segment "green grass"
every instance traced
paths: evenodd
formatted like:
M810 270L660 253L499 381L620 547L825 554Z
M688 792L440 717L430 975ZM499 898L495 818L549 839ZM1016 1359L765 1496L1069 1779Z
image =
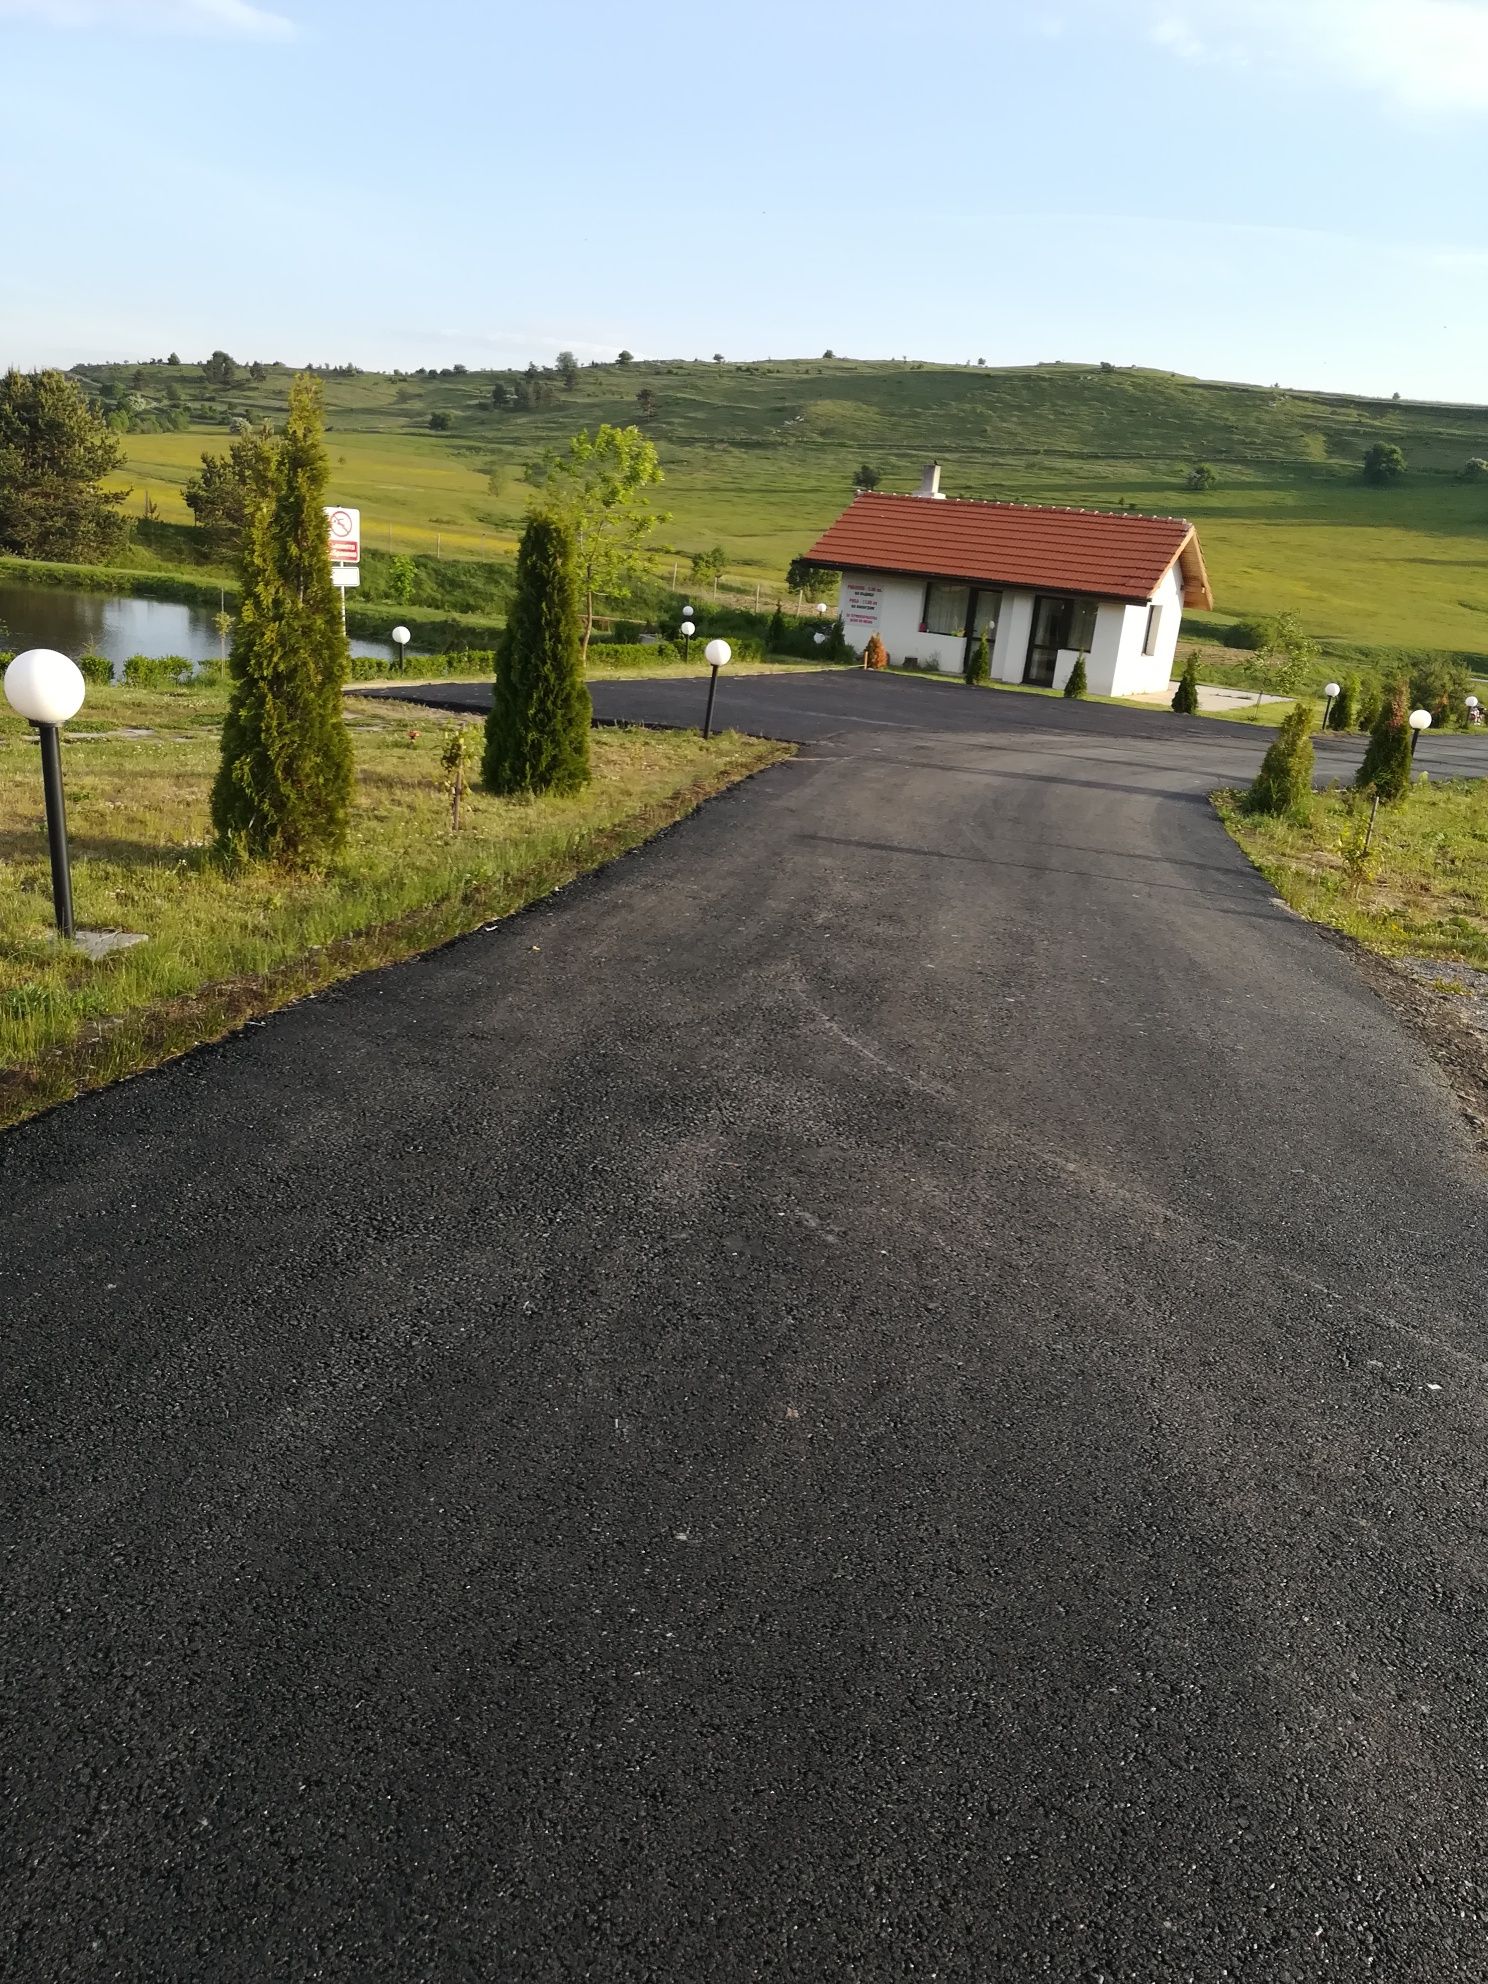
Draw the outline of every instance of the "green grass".
M593 733L595 781L581 795L523 803L468 794L463 831L453 836L438 761L452 718L408 705L352 699L347 703L357 762L357 796L348 852L323 876L225 868L210 850L207 800L217 754L225 691L117 692L90 705L69 729L64 757L79 924L145 931L150 941L96 965L55 942L35 736L7 711L0 726L0 1125L169 1057L340 978L434 945L524 904L643 839L727 784L785 755L784 747L740 737L610 730Z
M651 431L667 472L661 498L673 517L658 533L661 577L693 550L722 544L738 585L777 588L789 557L806 547L848 499L851 469L865 457L883 470L885 487L912 487L926 458L941 458L948 493L1186 513L1199 524L1223 619L1295 608L1313 632L1329 639L1488 654L1488 485L1455 480L1467 457L1488 455L1488 410L1239 387L1149 371L1051 365L1001 370L883 362L768 361L757 364L655 363L584 368L575 389L539 412L495 411L488 398L495 373L402 379L376 374L326 380L334 493L361 506L369 546L466 558L508 558L528 496L522 466L581 426L638 418L634 395L646 386L659 400ZM282 410L289 376L282 368L226 391L205 387L193 368L144 368L140 392L153 405L171 377L190 412L216 420L216 430L126 436L133 513L148 492L166 520L185 520L180 490L204 446L225 446L227 415L270 416ZM1376 439L1399 441L1411 471L1397 488L1371 490L1358 475L1362 452ZM1188 493L1184 473L1196 458L1211 462L1221 481L1211 494ZM451 414L452 432L435 435L426 424L433 409ZM133 367L88 367L85 377L131 376Z
M1406 801L1379 809L1368 861L1351 876L1344 847L1361 835L1368 803L1336 787L1315 796L1306 823L1243 815L1235 793L1216 795L1216 808L1233 837L1288 904L1312 920L1331 926L1383 954L1435 958L1488 968L1488 785L1480 781L1417 782Z

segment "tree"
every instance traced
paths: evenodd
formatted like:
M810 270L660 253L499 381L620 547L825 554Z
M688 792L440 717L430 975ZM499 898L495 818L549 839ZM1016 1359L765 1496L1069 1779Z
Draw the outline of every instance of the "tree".
M664 479L654 446L635 426L620 428L607 424L573 436L565 451L551 451L526 472L542 491L540 509L563 526L572 542L575 576L585 608L581 658L586 662L598 597L619 601L625 599L641 571L644 542L661 517L652 510L646 491Z
M1317 642L1305 632L1298 616L1293 612L1284 612L1265 621L1258 658L1271 667L1272 692L1283 696L1298 694L1309 673L1316 669L1320 651ZM1257 705L1265 692L1257 691Z
M492 407L499 409L504 409L514 402L515 396L514 390L504 380L498 379L493 382L490 395Z
M846 638L844 621L840 615L833 619L827 631L827 638L823 648L824 657L835 662L845 658L849 645Z
M622 365L628 365L633 362L633 354L627 349L623 349L619 352L617 362Z
M1461 472L1461 479L1468 481L1480 481L1488 478L1488 458L1469 458Z
M452 428L452 417L448 411L437 410L430 413L428 417L428 425L431 431L446 432Z
M1198 714L1197 650L1190 650L1175 693L1170 706L1174 712L1187 715Z
M1207 462L1199 462L1191 468L1186 478L1186 486L1190 491L1201 492L1211 491L1217 486L1219 478L1213 468Z
M725 362L723 353L718 352L713 353L713 362L720 365Z
M644 387L636 395L637 405L643 417L650 418L654 416L657 410L658 402L655 392L649 387Z
M1378 442L1369 448L1364 457L1363 472L1365 482L1377 486L1391 484L1406 472L1406 460L1400 448L1393 444Z
M126 534L121 508L129 491L103 491L100 480L123 464L123 451L104 418L89 405L75 379L53 369L26 374L10 369L0 381L0 551L33 558L91 561L115 549Z
M1411 774L1412 737L1408 722L1408 685L1402 680L1394 683L1384 692L1381 707L1370 734L1370 742L1354 782L1361 789L1371 787L1387 802L1399 800L1408 790Z
M249 517L242 559L242 600L230 657L232 689L222 736L221 760L212 795L212 819L220 847L243 858L267 859L298 867L319 866L345 844L354 769L341 705L349 655L330 565L325 509L328 472L321 388L304 374L292 381L285 432L275 451L271 488Z
M970 649L965 660L963 672L966 686L975 686L986 683L990 678L990 648L987 634L984 630Z
M203 451L200 470L184 486L183 499L214 551L240 551L251 515L272 489L274 458L278 443L269 424L239 432L224 454Z
M388 597L396 603L406 605L414 603L418 584L418 568L412 556L400 554L392 558L389 567L387 586Z
M578 381L579 369L575 354L570 350L559 351L556 362L556 368L566 390L571 391L575 389Z
M1260 769L1245 798L1244 807L1247 812L1299 819L1305 815L1311 801L1315 754L1310 734L1314 717L1310 707L1300 703L1295 705L1280 725L1276 737L1268 749Z
M823 352L822 356L824 360L830 361L834 359L835 355L834 351L830 347Z
M180 365L181 361L178 352L172 351L169 355L166 361L168 366L176 367Z
M855 470L852 481L854 489L861 492L869 492L878 488L881 478L880 471L870 464L864 463Z
M235 362L228 353L222 350L215 350L203 367L203 377L212 383L229 388L237 382L238 370Z
M1360 698L1360 677L1356 674L1348 674L1343 677L1340 683L1339 694L1334 698L1328 713L1327 727L1332 731L1345 733L1352 732L1357 722Z
M249 376L255 382L263 382L267 376L266 367L259 361L253 361L249 368Z
M1068 699L1080 699L1088 693L1088 682L1085 652L1081 651L1063 690L1064 697Z
M863 663L864 669L886 669L888 665L888 654L880 635L876 632L871 635L864 651Z
M765 644L766 655L783 652L787 639L787 626L782 609L777 603L768 625Z
M711 550L697 552L691 555L690 570L692 579L699 586L710 584L716 587L723 574L726 562L726 553L722 547L715 547Z
M799 593L814 603L826 599L840 584L840 574L833 571L823 571L810 566L802 557L791 560L786 576L787 589Z
M580 644L575 540L568 527L554 516L538 514L528 520L519 548L514 593L499 652L492 707L486 722L483 779L490 791L505 795L574 791L589 780L589 733L593 706L584 680Z

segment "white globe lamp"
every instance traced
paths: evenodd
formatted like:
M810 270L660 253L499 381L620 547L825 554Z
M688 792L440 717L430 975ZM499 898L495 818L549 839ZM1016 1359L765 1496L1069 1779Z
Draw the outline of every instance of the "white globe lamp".
M1323 729L1328 728L1331 709L1334 701L1341 692L1341 685L1335 681L1330 681L1324 685L1325 709L1322 724Z
M1431 713L1426 710L1417 708L1410 713L1408 721L1411 728L1415 732L1420 733L1431 727L1432 721Z
M731 661L731 646L723 639L715 639L706 644L705 657L711 671L703 734L704 740L710 737L719 670Z
M19 715L33 723L39 732L55 916L58 932L67 940L75 934L60 754L60 726L78 713L85 699L86 683L80 670L70 658L53 650L32 649L17 655L6 669L3 686L6 698Z
M391 637L399 650L398 666L401 674L406 665L407 648L411 638L411 631L404 625L399 624L391 630Z

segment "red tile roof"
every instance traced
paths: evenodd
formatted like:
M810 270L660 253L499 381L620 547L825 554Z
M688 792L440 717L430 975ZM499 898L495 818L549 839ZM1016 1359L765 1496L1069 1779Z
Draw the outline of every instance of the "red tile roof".
M804 563L835 570L871 570L1074 593L1135 602L1148 600L1173 563L1181 559L1186 605L1210 607L1213 603L1195 529L1187 520L1144 515L878 493L862 493L813 546Z

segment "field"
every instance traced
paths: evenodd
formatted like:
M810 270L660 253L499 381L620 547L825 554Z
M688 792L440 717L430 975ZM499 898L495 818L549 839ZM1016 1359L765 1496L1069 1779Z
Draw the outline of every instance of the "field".
M1011 370L838 360L606 365L582 368L571 391L549 374L551 403L522 411L491 406L492 383L518 376L484 372L326 377L335 497L363 508L365 541L376 550L431 552L450 559L508 558L529 496L523 465L582 426L639 420L656 441L666 474L655 568L664 579L695 550L722 546L738 591L778 592L785 568L849 498L852 469L867 459L890 488L912 488L926 459L939 458L948 494L1140 509L1191 516L1199 526L1217 596L1216 622L1292 608L1323 638L1488 655L1488 483L1460 479L1468 459L1488 456L1488 409L1347 398L1201 382L1153 372L1050 365ZM194 430L127 434L132 515L148 495L165 521L187 520L180 490L205 447L224 445L231 416L270 417L283 408L289 373L280 367L227 388L207 384L196 367L81 367L88 382L140 380L136 398L148 422L169 386ZM1376 439L1399 442L1411 466L1396 487L1368 488L1359 473L1363 451ZM1186 470L1198 459L1212 464L1219 486L1204 495L1185 489ZM654 394L655 413L641 414L638 393ZM430 431L431 414L449 419L448 432Z
M519 803L468 793L461 832L454 835L438 760L453 718L395 703L352 700L348 705L359 779L347 853L324 875L290 875L267 867L231 873L212 855L207 805L226 700L225 690L194 688L152 692L110 691L69 724L65 754L78 923L146 932L150 941L96 964L55 943L35 735L5 708L0 724L0 1127L76 1092L150 1065L352 973L411 954L511 911L679 818L709 794L784 754L782 747L725 734L705 744L699 735L607 730L592 733L594 782L575 796Z

